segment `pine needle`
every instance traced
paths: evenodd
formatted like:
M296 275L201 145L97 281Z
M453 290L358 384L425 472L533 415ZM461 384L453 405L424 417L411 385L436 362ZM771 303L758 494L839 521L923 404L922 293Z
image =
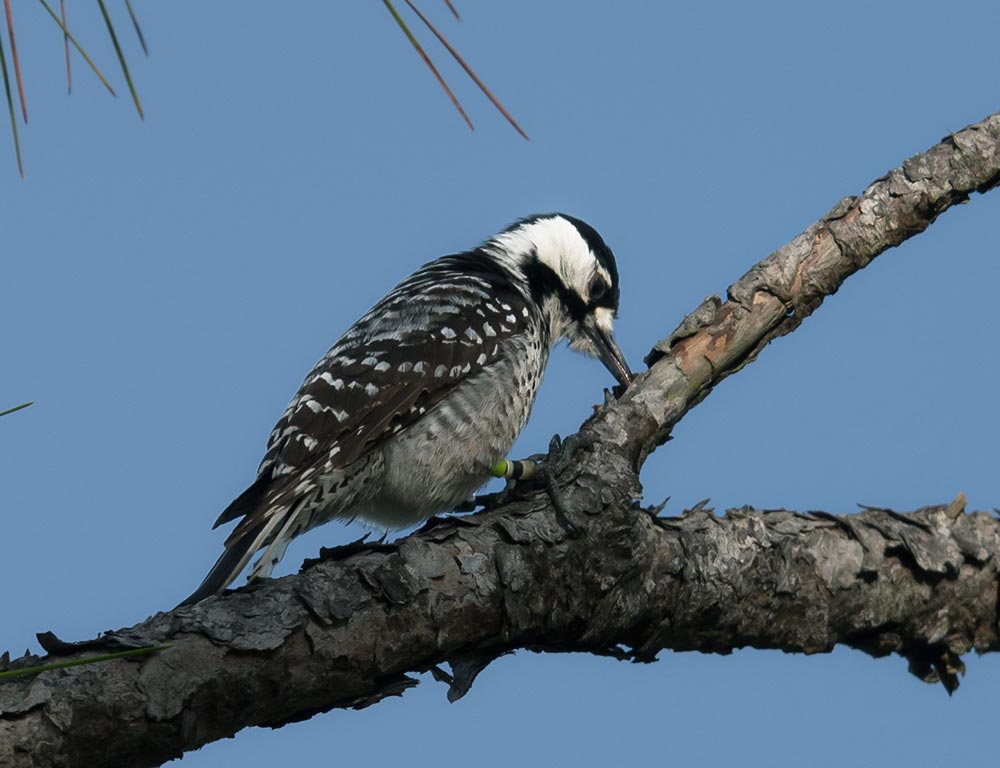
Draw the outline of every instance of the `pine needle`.
M112 96L116 96L114 89L103 75L89 56L75 38L69 31L66 25L54 11L45 0L38 0L53 19L63 32L65 37L70 41L101 82L111 94Z
M72 75L68 34L64 32L64 42L67 85L67 93L71 94L72 90ZM65 29L66 21L65 0L60 0L60 7L62 24Z
M34 401L30 401L0 412L0 417L7 415L26 408L34 404Z
M10 122L12 129L15 152L20 176L24 179L24 172L16 118L5 53L2 42L2 37L0 37L0 68L2 68L2 73L8 108Z
M151 646L89 657L12 670L0 671L0 681L17 677L37 674L47 671L97 663L118 659L150 654L172 648L174 645L167 644L165 645Z
M125 0L125 4L137 36L144 53L148 57L149 53L146 41L136 15L131 4L130 0Z
M397 11L390 0L383 0L385 5L412 45L433 74L469 127L474 130L474 126L458 100L441 75Z
M141 119L144 119L144 113L125 58L118 40L114 27L107 10L104 0L97 0L103 16L125 78L138 113Z
M28 123L25 95L23 84L19 59L17 51L10 0L4 0L4 6L9 37L11 48L11 56L14 68L17 87L24 122Z
M439 31L421 12L411 0L404 0L407 4L420 19L433 33L481 90L495 107L524 139L530 140L526 133L490 91L461 56Z

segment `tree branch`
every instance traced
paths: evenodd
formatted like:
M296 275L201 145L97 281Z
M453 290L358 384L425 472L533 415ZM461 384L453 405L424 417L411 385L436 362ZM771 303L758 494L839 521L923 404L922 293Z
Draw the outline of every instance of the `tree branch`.
M955 134L872 184L859 198L847 198L799 237L761 262L730 288L728 300L708 299L646 358L651 367L619 400L611 400L583 426L580 438L553 451L551 459L570 520L555 514L543 489L523 484L497 508L469 517L435 523L395 544L335 548L300 574L238 590L78 645L41 635L48 658L22 657L10 666L18 667L144 645L174 644L158 655L57 670L0 684L0 764L7 766L96 765L151 766L251 725L279 726L336 707L364 707L417 684L407 672L429 670L450 683L450 698L461 696L491 659L515 649L579 650L650 662L662 648L724 652L746 645L813 653L844 643L877 656L895 652L907 658L914 673L954 688L964 652L997 650L999 522L986 513L964 514L962 500L905 516L883 509L841 516L741 509L718 518L702 505L679 518L661 518L637 505L639 467L677 422L721 380L752 360L771 339L790 332L848 277L884 250L923 230L947 207L1000 184L1000 113Z
M1000 184L1000 113L996 113L947 137L923 154L917 154L872 183L860 196L844 198L816 223L756 265L729 288L727 302L710 296L645 358L651 370L616 403L611 403L584 426L596 438L621 447L639 468L652 450L668 438L672 427L720 381L752 361L770 341L793 331L831 295L835 293L846 279L883 252L924 231L942 213L953 205L967 202L973 192L985 193Z

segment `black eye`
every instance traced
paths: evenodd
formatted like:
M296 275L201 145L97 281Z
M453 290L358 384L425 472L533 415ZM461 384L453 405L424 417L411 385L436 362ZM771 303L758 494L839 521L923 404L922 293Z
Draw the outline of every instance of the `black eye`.
M598 301L605 295L609 287L605 280L599 275L595 275L591 281L588 289L591 301Z

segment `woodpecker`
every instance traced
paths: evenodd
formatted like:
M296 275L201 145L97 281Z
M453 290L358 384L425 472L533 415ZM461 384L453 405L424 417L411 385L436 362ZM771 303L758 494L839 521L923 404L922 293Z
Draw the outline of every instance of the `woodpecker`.
M257 551L263 550L248 579L268 577L292 538L333 519L359 518L386 529L404 528L440 512L454 510L488 480L492 468L505 457L527 421L553 345L565 338L573 349L598 358L624 387L633 376L612 332L619 303L619 279L614 254L594 228L572 216L557 213L534 215L517 222L474 249L429 262L406 278L349 329L312 369L272 431L255 481L222 512L214 527L242 518L225 542L225 550L197 590L180 605L191 604L224 590L243 570Z

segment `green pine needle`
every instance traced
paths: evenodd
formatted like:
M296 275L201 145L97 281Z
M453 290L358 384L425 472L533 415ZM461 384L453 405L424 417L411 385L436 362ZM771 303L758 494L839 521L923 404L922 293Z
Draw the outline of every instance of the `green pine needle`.
M14 109L14 104L10 84L5 52L3 46L2 39L0 39L0 68L2 68L2 73L14 143L15 152L20 176L24 178L24 173L18 129Z
M144 119L143 109L133 82L130 71L118 40L114 27L107 10L104 0L98 0L98 4L101 10L103 16L125 78L139 115L140 119Z
M0 417L10 414L28 407L34 404L32 400L31 402L27 402L3 411L0 411Z
M148 57L149 53L146 41L140 25L131 3L130 0L125 0L125 4L140 44L146 56Z
M116 96L115 91L86 52L68 29L61 19L49 5L45 0L38 0L60 28L65 36L73 45L101 82L112 95Z
M149 646L113 653L65 661L25 668L4 671L0 672L0 681L22 676L32 675L47 671L97 663L118 659L150 654L172 648L171 644Z

